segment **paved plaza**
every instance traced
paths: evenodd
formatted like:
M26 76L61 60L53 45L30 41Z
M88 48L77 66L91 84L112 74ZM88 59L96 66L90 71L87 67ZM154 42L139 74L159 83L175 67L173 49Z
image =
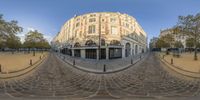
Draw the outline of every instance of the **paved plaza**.
M0 52L0 61L2 72L11 72L23 69L30 66L30 60L32 60L32 64L33 64L39 61L41 56L41 58L45 55L47 55L47 52L41 53L43 52L36 52L35 56L34 57L32 51L31 53L27 53L26 51L26 53L22 52L16 52L13 54L10 52Z
M175 57L171 54L172 55L165 55L164 59L168 62L171 63L171 59L173 59L173 65L177 66L182 69L185 70L193 72L200 72L200 65L199 67L200 63L199 60L195 61L194 58L194 53L182 53L181 52L180 57ZM200 54L198 54L198 59L200 59Z
M69 100L92 99L102 100L113 99L120 99L129 100L127 99L146 100L160 99L167 100L186 100L190 98L194 100L198 100L200 95L200 81L196 79L186 80L185 79L176 77L167 71L163 67L163 63L152 53L148 53L142 60L135 64L119 72L110 73L106 74L99 74L91 73L75 68L72 65L65 62L55 53L51 53L42 64L40 64L38 68L34 70L32 74L25 77L17 79L15 78L3 80L5 79L0 79L0 97L6 100L12 99L21 100L31 100L36 99L41 100L64 100L69 99Z
M199 66L200 64L198 60L194 60L193 55L194 57L193 53L182 53L181 52L180 57L177 57L170 54L171 55L167 55L164 53L157 53L157 54L160 59L167 67L171 69L177 73L181 74L183 76L191 77L199 79L200 77L200 68ZM199 54L198 55L199 57Z

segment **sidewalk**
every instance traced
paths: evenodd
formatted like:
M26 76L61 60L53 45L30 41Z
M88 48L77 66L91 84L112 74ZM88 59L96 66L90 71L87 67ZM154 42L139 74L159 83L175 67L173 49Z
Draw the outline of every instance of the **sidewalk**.
M137 63L141 59L145 56L146 53L139 55L132 56L125 58L114 59L106 60L101 60L89 59L85 59L81 58L73 57L66 55L57 53L57 54L61 59L70 64L73 65L74 60L75 62L75 67L76 67L80 69L88 71L93 72L101 73L104 72L104 64L105 66L105 70L106 70L105 72L112 72L120 70L124 70L123 69L128 67L132 65L133 64ZM132 64L131 63L131 58L132 60Z

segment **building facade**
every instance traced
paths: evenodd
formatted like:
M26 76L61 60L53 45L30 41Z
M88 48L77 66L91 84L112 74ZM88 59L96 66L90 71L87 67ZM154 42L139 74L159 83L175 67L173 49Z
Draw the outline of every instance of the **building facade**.
M174 28L170 28L166 29L160 31L160 36L158 37L160 37L164 36L168 34L172 34L174 37L175 42L176 41L180 41L183 45L184 48L186 48L186 41L188 37L189 36L187 36L183 34L176 34L173 29Z
M117 13L111 12L100 12L96 13L90 13L78 16L76 16L72 18L65 23L61 29L61 30L53 40L52 42L56 48L62 52L63 53L72 56L93 59L105 59L122 58L127 57L132 55L136 55L141 53L146 52L147 46L147 35L142 28L138 23L135 18L126 14Z
M155 48L157 48L156 45L157 42L159 38L158 37L154 37L151 39L150 40L149 46L150 50L151 50Z

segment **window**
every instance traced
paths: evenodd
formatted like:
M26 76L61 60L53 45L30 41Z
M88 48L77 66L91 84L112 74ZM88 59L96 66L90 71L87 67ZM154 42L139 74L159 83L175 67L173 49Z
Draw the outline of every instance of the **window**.
M110 43L110 45L121 45L120 41L116 40L111 40Z
M115 22L117 20L115 18L111 18L110 20L111 22Z
M126 22L126 27L129 28L129 24L127 23Z
M118 33L117 28L116 26L111 26L111 34L117 34Z
M79 42L76 42L74 46L75 47L80 47L81 46Z
M80 23L76 23L76 27L80 26Z
M91 14L90 17L95 17L96 15L95 14Z
M89 33L88 31L89 34L94 33L95 33L95 25L91 25L90 27L89 25Z
M87 18L85 17L87 16L83 16L83 19Z
M134 28L134 26L131 26L132 31Z
M95 18L91 18L90 20L89 18L89 22L95 22L97 20Z
M79 21L80 19L81 18L77 18L76 21Z
M105 46L105 39L101 39L101 46Z
M85 44L87 46L96 46L96 43L95 42L91 40L87 40Z

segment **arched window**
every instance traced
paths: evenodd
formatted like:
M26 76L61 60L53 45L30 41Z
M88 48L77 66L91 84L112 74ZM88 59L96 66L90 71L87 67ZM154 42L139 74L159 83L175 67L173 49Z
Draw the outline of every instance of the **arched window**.
M81 46L79 42L76 42L74 45L74 47L80 47Z
M116 40L112 40L110 43L110 45L121 45L120 41Z
M90 40L86 41L85 45L88 46L96 46L96 43L94 42L95 41Z
M125 54L127 58L130 54L131 52L131 47L130 43L126 43L125 48Z

